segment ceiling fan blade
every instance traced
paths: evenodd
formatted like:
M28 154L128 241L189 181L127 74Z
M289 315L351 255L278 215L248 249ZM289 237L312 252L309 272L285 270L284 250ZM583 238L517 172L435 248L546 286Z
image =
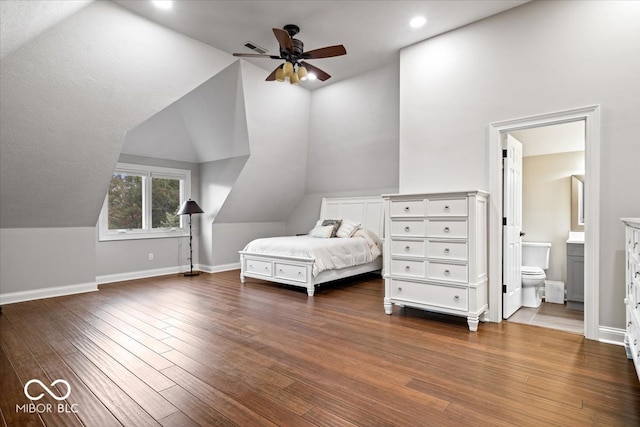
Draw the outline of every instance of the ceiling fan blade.
M291 38L289 34L286 30L275 28L273 28L273 32L275 36L279 43L280 47L291 53L293 49Z
M327 73L320 69L306 62L302 61L301 64L305 67L307 68L308 72L313 72L319 80L324 81L330 78L331 76Z
M280 66L273 70L273 72L264 80L269 81L274 81L276 78L276 73L279 68L281 68L281 66Z
M346 48L342 45L337 45L333 46L330 46L309 51L303 53L302 56L305 59L316 59L332 57L344 55L346 54Z
M246 53L233 53L233 56L240 57L247 57L264 58L277 59L281 59L279 56L271 55L258 54Z

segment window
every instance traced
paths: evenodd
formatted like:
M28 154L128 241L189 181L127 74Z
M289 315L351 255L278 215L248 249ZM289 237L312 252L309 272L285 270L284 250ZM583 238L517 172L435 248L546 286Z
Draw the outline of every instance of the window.
M103 205L99 221L99 240L117 240L184 236L188 232L187 225L181 216L175 214L183 202L188 199L188 193L190 189L190 171L177 169L118 163L117 167L112 176L107 196Z

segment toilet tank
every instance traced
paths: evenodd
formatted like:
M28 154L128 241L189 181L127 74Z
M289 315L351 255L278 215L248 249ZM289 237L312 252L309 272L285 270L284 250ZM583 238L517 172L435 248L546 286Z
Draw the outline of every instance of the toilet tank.
M546 270L549 266L549 262L551 243L541 242L522 242L522 265L525 266L539 267Z

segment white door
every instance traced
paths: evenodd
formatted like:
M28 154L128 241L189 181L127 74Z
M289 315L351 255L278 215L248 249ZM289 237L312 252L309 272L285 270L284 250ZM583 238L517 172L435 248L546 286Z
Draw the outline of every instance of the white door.
M510 135L505 135L503 139L503 239L503 318L507 319L522 306L521 268L522 254L521 238L522 234L522 144Z

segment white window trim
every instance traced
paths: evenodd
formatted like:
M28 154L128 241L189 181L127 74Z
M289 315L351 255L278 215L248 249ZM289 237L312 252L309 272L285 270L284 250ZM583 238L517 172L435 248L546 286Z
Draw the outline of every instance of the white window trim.
M132 240L136 239L169 238L189 236L188 221L184 218L180 218L180 228L164 229L153 229L149 228L151 223L151 210L147 204L150 201L148 197L143 197L143 229L139 230L109 230L108 227L108 193L103 203L98 223L98 241ZM144 180L144 193L151 194L151 178L169 178L182 180L181 197L180 206L185 201L190 199L191 187L191 171L186 169L181 169L124 163L118 163L114 172L125 172L135 175L143 176Z

